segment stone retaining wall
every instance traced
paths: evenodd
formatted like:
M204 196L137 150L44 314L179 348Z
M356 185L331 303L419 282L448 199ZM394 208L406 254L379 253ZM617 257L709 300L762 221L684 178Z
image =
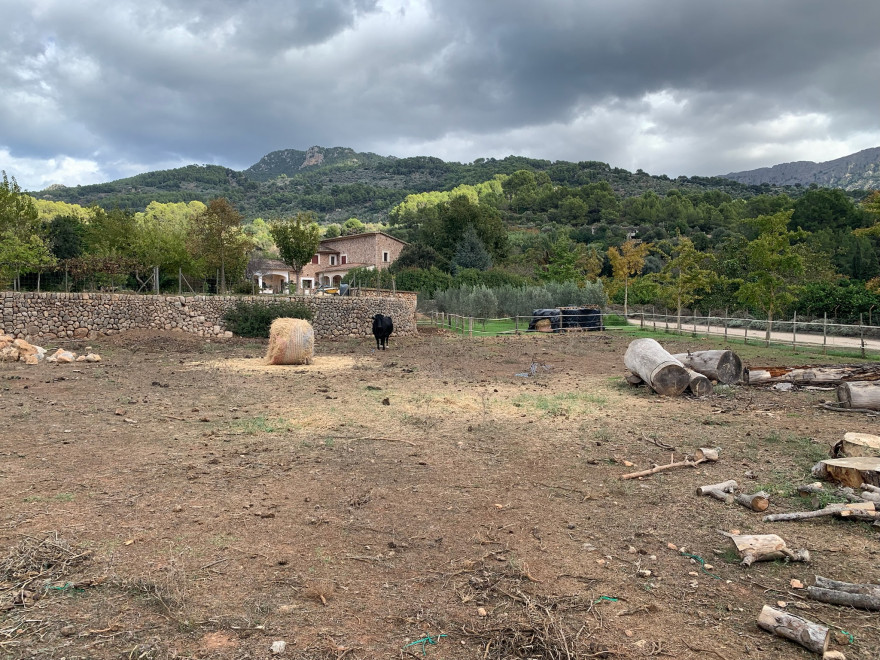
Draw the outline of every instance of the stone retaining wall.
M335 339L372 336L372 315L379 313L394 317L395 336L413 336L417 334L415 315L416 294L405 292L368 297L253 296L164 296L83 293L37 293L1 292L0 332L33 341L41 339L91 338L133 329L150 329L180 331L203 336L232 336L223 325L223 314L238 301L257 302L271 305L280 302L297 302L307 305L313 312L312 322L318 339Z

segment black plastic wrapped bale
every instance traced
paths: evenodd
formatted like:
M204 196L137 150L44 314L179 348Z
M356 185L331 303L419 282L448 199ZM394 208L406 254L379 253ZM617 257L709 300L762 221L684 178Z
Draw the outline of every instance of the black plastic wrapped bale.
M603 330L601 310L593 307L570 307L560 309L562 317L561 324L563 329L572 329Z
M551 330L555 332L559 330L561 325L561 313L559 309L537 309L532 311L532 317L527 330L538 330L538 323L543 320L549 320Z

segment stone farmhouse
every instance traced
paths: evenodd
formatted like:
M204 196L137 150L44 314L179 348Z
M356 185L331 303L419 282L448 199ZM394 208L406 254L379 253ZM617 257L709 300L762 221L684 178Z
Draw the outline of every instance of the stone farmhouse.
M384 269L390 266L398 257L406 242L381 232L369 232L358 234L325 239L320 242L318 250L309 264L305 265L300 275L300 293L309 294L321 285L338 285L349 271L354 268ZM263 260L250 263L249 271L259 290L265 293L282 293L287 291L288 283L295 282L296 273L280 260Z

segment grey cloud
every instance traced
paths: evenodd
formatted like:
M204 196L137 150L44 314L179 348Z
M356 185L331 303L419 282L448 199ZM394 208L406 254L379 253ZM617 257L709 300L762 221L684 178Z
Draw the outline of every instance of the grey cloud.
M241 168L273 149L321 144L378 150L429 145L457 153L460 160L497 154L508 145L545 158L598 159L627 167L708 174L773 163L723 163L722 158L745 158L749 145L767 143L766 153L797 151L809 139L843 143L857 135L878 135L880 48L876 36L880 5L872 2L803 0L708 2L704 0L560 0L541 2L518 0L426 0L391 6L396 0L329 0L310 2L211 0L166 0L148 3L0 0L10 11L9 37L0 44L0 147L19 157L69 156L121 162L215 161ZM767 135L773 118L814 113L826 118L822 125L794 121L790 136ZM651 106L651 94L677 100L670 106ZM663 144L677 147L664 154Z

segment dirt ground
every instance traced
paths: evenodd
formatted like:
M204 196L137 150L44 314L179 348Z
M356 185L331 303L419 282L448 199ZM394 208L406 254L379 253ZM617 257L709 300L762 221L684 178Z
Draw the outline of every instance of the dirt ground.
M377 353L371 340L321 344L311 366L267 367L260 363L266 344L251 339L212 343L178 334L136 333L90 342L102 363L0 367L0 658L269 658L273 643L280 659L433 658L437 659L574 658L788 659L817 656L755 627L762 605L778 606L833 628L832 647L852 658L880 658L880 624L875 614L810 601L790 581L812 584L814 575L853 582L880 582L878 530L865 523L829 519L763 524L758 513L695 495L695 487L729 479L772 493L771 512L812 508L792 491L810 480L809 469L846 430L877 431L875 419L820 410L815 405L834 392L723 388L707 399L663 398L623 383L626 338L603 333L464 339L433 330ZM728 540L716 530L780 534L792 548L810 550L813 564L769 562L741 568ZM677 459L703 446L722 448L720 462L624 481L620 475ZM721 347L718 341L669 339L670 349ZM772 363L751 348L746 363Z

